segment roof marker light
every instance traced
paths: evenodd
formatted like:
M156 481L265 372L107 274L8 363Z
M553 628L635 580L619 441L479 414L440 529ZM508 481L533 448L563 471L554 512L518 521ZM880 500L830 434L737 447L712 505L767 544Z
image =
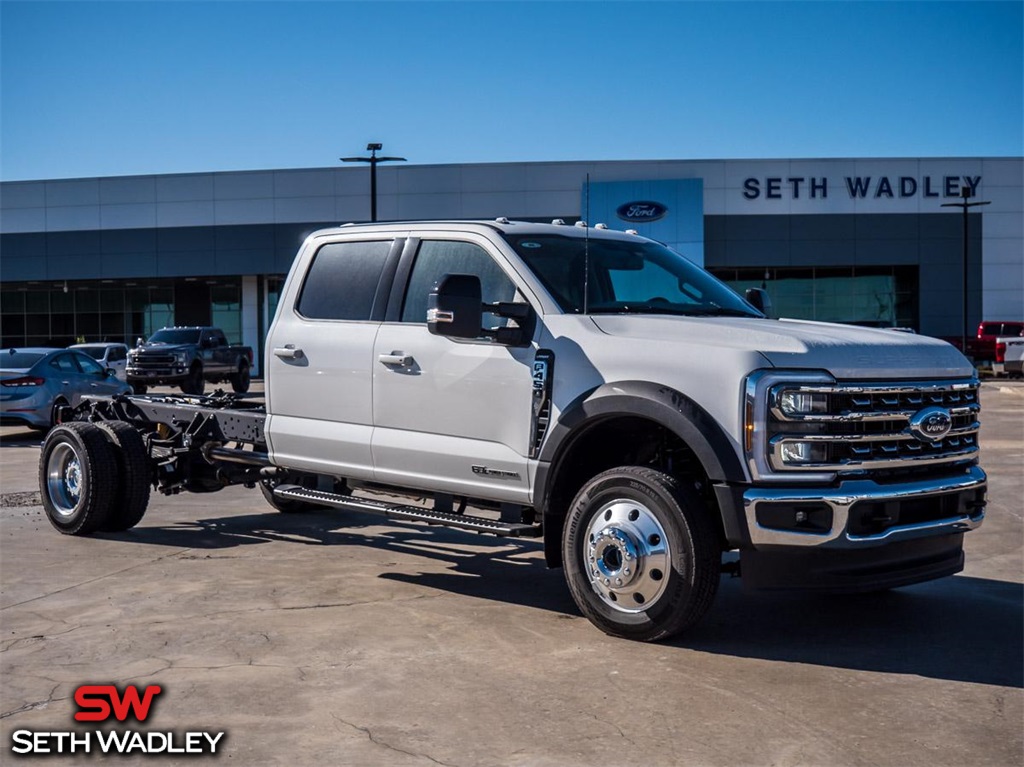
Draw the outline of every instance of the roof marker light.
M638 235L638 231L634 229L629 229L625 230L625 234Z
M495 222L501 224L509 224L510 222L508 218L503 216L495 218Z
M575 223L575 227L580 228L587 228L587 225L588 226L586 221L580 220Z
M607 224L603 223L597 223L594 228L600 230L607 230L608 228Z
M565 221L564 220L560 218L556 218L551 221L551 224L554 225L561 226L565 225Z

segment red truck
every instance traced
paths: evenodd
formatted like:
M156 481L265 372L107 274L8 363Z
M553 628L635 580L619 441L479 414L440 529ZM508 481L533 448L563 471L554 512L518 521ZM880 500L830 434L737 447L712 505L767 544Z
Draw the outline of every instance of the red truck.
M997 352L997 339L1003 337L1018 337L1024 334L1024 321L984 321L979 324L976 337L967 340L967 354L977 361L1002 362Z

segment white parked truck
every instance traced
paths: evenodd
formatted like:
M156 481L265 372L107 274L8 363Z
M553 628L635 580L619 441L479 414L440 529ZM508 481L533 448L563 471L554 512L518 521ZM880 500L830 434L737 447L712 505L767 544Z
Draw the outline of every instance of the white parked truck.
M640 640L660 640L692 626L711 605L723 571L738 574L751 587L848 591L880 590L947 576L963 569L962 535L982 523L987 479L978 464L979 388L971 364L951 345L916 335L814 322L769 319L758 290L743 298L681 255L635 233L577 225L498 221L420 222L341 226L309 235L292 265L267 342L265 403L234 395L97 397L68 413L43 444L39 473L44 506L54 527L68 535L125 529L141 521L151 490L211 492L235 483L260 487L270 504L282 512L344 509L497 535L540 537L548 564L562 568L579 610L608 634Z

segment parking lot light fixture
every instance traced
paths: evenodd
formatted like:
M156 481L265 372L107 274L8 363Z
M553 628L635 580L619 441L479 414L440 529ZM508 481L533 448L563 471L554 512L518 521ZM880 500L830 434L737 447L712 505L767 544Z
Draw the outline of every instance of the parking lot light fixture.
M370 168L370 178L371 222L377 222L377 192L376 169L377 164L381 162L397 162L406 161L406 158L400 157L377 156L376 152L382 150L382 143L368 143L366 149L371 153L369 157L344 157L338 158L344 162L365 162L369 164Z

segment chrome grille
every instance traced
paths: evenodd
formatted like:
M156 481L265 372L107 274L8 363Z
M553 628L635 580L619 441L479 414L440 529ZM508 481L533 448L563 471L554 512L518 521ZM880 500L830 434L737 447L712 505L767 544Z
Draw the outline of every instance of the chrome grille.
M772 470L782 472L823 472L858 473L906 468L940 466L974 460L978 451L979 411L978 382L959 380L905 384L818 384L783 383L773 386L768 393L769 419L767 457ZM944 425L948 421L949 431L932 440L912 428L912 421L925 411L941 413ZM783 395L814 397L814 413L786 412Z
M131 367L139 369L152 369L172 367L175 363L175 357L171 354L140 354L130 361Z

